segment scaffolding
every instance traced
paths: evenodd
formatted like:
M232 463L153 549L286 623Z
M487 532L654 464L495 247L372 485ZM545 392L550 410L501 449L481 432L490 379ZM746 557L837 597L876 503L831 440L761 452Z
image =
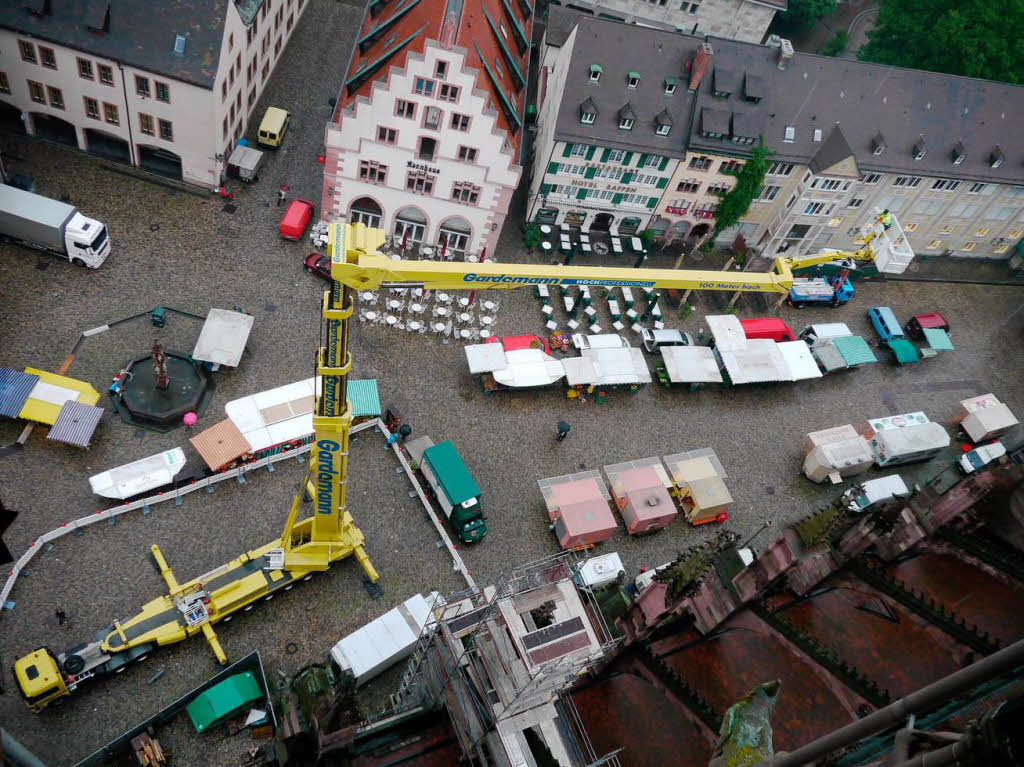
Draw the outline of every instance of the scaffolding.
M542 737L556 759L567 765L618 765L617 752L597 758L566 689L596 665L616 644L591 590L578 586L576 575L580 566L576 552L567 551L509 570L496 586L452 596L439 619L425 626L392 703L398 711L417 706L434 708L445 705L464 756L475 764L526 765L524 731L531 728Z

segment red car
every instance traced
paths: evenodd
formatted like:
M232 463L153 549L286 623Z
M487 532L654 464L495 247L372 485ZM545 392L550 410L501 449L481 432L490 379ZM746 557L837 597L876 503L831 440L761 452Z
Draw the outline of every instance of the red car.
M332 280L331 271L331 257L318 253L311 253L304 258L304 268L307 272L316 274L318 276L328 280Z
M536 335L530 334L510 336L499 338L493 336L486 339L486 343L496 343L500 341L505 352L516 350L534 348L539 348L546 354L550 354L549 346L546 340Z
M949 324L942 314L935 312L915 315L911 319L904 327L906 334L913 338L918 338L922 337L924 328L941 329L948 333L950 328Z
M279 235L286 239L295 241L302 237L311 220L314 210L314 204L304 199L295 199L289 203L279 225Z

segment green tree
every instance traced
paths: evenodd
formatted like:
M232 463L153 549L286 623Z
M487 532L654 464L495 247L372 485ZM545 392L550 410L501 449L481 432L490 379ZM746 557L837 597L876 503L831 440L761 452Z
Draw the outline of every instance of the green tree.
M848 41L848 33L846 29L839 29L825 44L821 50L821 54L825 56L836 57L840 55L844 50Z
M764 145L762 139L758 146L753 149L752 154L738 174L736 186L726 194L716 207L714 213L716 221L713 240L721 232L735 225L759 194L768 166L768 158L773 152Z
M830 15L836 10L836 0L788 0L787 10L779 13L776 17L781 28L793 30L806 30L813 26L820 18Z
M868 32L869 42L857 52L860 60L1019 84L1024 81L1024 0L882 0L874 29Z

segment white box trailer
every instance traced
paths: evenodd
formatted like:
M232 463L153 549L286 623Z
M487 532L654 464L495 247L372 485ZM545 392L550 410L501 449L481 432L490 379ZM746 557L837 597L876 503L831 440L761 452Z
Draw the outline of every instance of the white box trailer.
M992 394L988 394L961 401L961 406L965 415L961 423L961 427L973 443L983 442L1000 436L1019 423L1017 419L1009 408Z
M897 465L929 459L950 445L950 437L943 426L931 421L897 428L886 428L876 431L870 442L875 462L879 467Z
M105 226L100 222L82 215L74 206L6 185L0 184L0 236L7 240L68 259L76 265L98 268L110 253L110 243Z
M835 485L843 479L865 472L872 464L874 457L866 439L859 434L846 440L829 442L812 448L806 455L802 469L803 473L811 480L818 484L828 480Z
M444 601L437 592L430 592L427 597L417 594L390 611L340 640L330 651L332 662L342 671L352 674L358 686L364 684L395 663L409 656L417 643L424 629L433 619L433 609L444 606Z

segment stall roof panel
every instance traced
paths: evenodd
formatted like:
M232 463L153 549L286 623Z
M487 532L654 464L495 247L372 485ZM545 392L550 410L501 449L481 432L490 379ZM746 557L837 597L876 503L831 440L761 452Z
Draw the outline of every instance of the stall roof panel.
M698 509L707 509L731 504L733 500L723 480L718 477L709 477L691 481L687 483L690 495Z
M961 425L973 442L979 442L994 434L1002 432L1018 424L1018 420L1006 405L1002 403L997 403L986 408L975 410L962 420Z
M503 370L509 366L505 351L500 343L484 343L464 346L464 350L471 374L475 375Z
M815 358L825 370L827 372L831 372L848 368L849 366L844 357L833 342L835 339L829 339L815 343L811 348L811 351Z
M352 417L379 417L382 412L377 379L363 379L361 380L348 380L346 397L352 409Z
M261 151L248 146L237 145L231 154L227 164L251 171L256 169L260 163L263 154Z
M190 443L211 470L218 471L251 450L249 443L231 420L224 420L206 429L190 439Z
M952 351L954 348L947 332L940 328L923 328L922 331L925 339L930 347L936 351Z
M68 400L61 407L54 424L47 434L47 439L80 447L88 447L91 439L104 413L105 409L73 400Z
M465 500L479 496L481 492L475 480L462 460L450 439L425 449L423 455L435 470L435 476L443 489L451 499Z
M871 442L877 442L887 455L900 455L946 447L950 444L950 436L941 424L930 422L896 429L885 429L877 432Z
M708 324L709 329L715 341L715 346L720 352L741 349L746 345L747 340L739 319L734 315L710 315L705 318Z
M245 347L254 322L254 316L243 313L215 308L211 308L192 354L193 359L231 367L237 367Z
M619 498L629 493L656 486L665 487L671 486L671 481L664 469L659 458L657 456L603 466L604 470L613 491Z
M67 377L27 367L25 373L37 376L38 380L19 414L20 418L50 425L54 424L63 404L68 401L76 401L88 405L95 405L99 400L99 393L88 383Z
M790 374L790 380L795 381L822 377L822 373L814 359L806 342L801 340L778 343L777 347L785 362Z
M0 368L0 415L10 418L17 418L23 408L26 401L39 379L38 376L7 368Z
M887 341L886 343L895 356L897 362L902 364L918 362L919 359L917 351L913 344L909 340L898 338Z
M171 482L184 466L186 462L184 451L178 446L170 450L129 463L98 474L89 478L89 483L94 494L109 498L124 499Z
M728 475L712 447L677 453L663 457L664 463L667 467L676 485L682 485L692 481L716 476L725 479Z
M621 385L647 383L651 382L651 376L642 352L638 347L586 349L581 351L581 357L562 359L569 385Z
M565 370L561 362L538 349L519 349L506 352L507 368L493 372L494 380L499 384L515 388L524 388L551 385L565 376ZM486 344L490 346L501 346L498 344Z
M538 485L549 511L558 510L560 502L577 497L576 493L595 492L606 501L611 500L599 471L593 470L581 472L538 480Z
M852 366L875 363L878 361L876 356L864 338L860 336L850 335L830 339L832 344L839 353L847 365Z
M722 377L712 349L702 346L667 346L660 349L670 381L677 383L722 383Z
M745 346L727 351L719 348L720 356L733 384L787 381L791 380L788 366L776 343L768 339L747 340Z

